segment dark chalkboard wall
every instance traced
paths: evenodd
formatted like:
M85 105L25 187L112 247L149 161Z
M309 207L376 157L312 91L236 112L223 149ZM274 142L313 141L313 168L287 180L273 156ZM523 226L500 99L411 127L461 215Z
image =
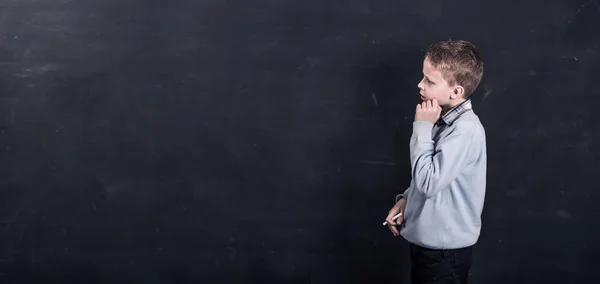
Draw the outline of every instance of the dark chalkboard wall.
M600 133L596 107L600 101L600 4L598 0L474 1L415 0L411 1L305 1L77 0L0 1L0 277L7 283L404 283L410 270L406 242L380 226L398 193L410 183L408 148L424 49L435 40L467 39L479 46L486 63L485 77L472 100L487 130L489 147L489 184L480 242L476 248L472 277L473 283L599 283L600 225L598 160Z

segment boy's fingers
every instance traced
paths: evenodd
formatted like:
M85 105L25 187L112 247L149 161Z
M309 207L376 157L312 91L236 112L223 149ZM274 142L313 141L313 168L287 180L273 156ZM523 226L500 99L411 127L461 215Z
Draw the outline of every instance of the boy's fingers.
M404 217L400 217L395 220L392 220L392 215L391 215L385 220L388 222L388 226L392 232L394 236L398 236L399 234L399 232L396 226L400 224L402 222L403 218ZM394 213L393 215L395 215Z
M397 228L395 226L389 225L388 226L394 235L395 236L397 236L399 234Z
M393 220L393 216L397 213L391 212L390 212L386 218L386 220L388 223L388 224L392 225L396 225L395 221Z

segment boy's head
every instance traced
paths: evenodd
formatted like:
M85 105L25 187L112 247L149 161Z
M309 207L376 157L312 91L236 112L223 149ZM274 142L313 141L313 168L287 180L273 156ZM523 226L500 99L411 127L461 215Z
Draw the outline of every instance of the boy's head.
M418 85L420 92L422 101L437 99L440 106L446 109L450 108L460 103L468 98L475 90L479 84L483 75L483 62L478 52L473 44L467 41L459 40L445 41L438 42L430 46L425 55L423 66L423 71L424 77Z

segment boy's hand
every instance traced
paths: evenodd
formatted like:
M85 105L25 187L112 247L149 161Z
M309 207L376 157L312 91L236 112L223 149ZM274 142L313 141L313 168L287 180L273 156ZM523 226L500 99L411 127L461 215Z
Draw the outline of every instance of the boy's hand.
M439 118L441 113L441 108L435 99L431 101L426 101L416 106L415 121L427 121L435 124Z
M406 199L405 198L401 198L391 209L386 219L388 226L392 232L394 236L399 236L399 232L395 225L400 225L403 221L403 216L400 216L400 217L395 220L395 221L391 219L396 215L401 212L404 216L404 211L406 203Z

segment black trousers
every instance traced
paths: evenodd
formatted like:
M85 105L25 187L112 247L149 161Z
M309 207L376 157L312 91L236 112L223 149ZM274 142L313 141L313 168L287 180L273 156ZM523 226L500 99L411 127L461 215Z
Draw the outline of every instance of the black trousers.
M446 250L438 250L430 249L411 244L410 245L411 273L411 284L467 284L468 277L472 262L472 246L460 249Z

